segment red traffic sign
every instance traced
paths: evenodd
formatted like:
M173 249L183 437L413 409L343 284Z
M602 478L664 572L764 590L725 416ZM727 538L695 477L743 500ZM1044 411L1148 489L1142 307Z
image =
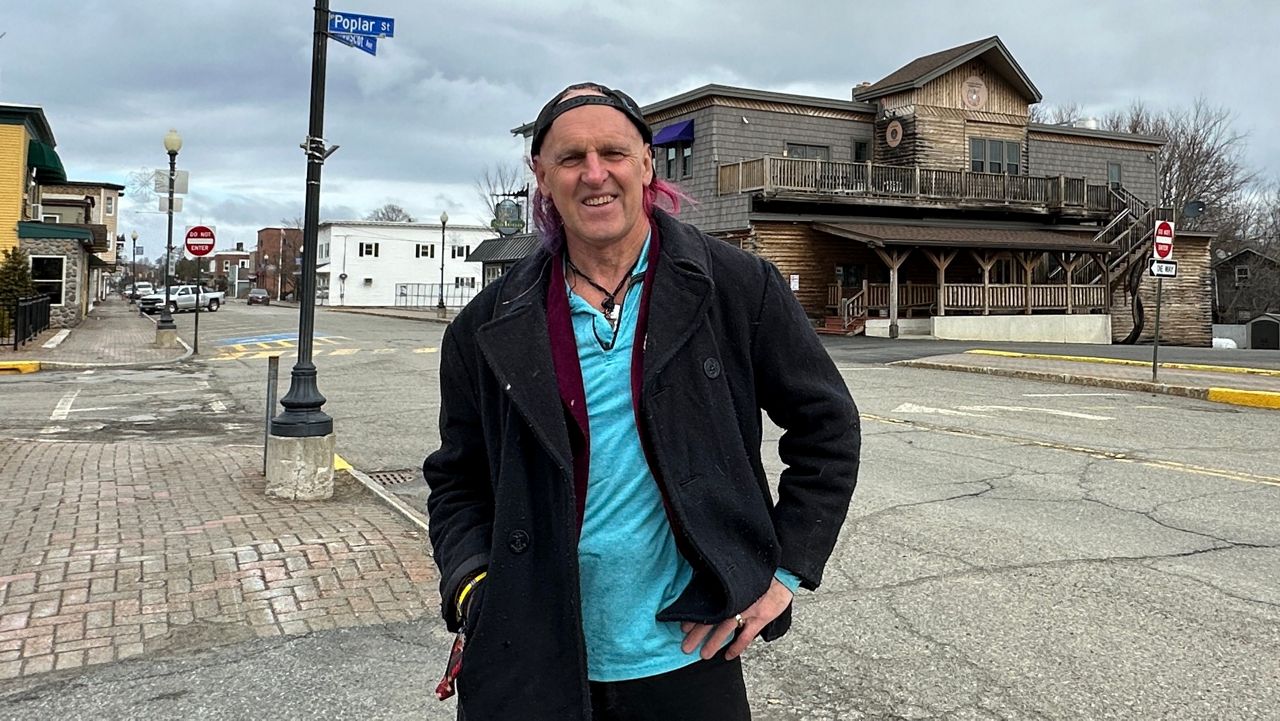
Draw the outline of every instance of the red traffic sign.
M1154 244L1153 248L1155 260L1171 260L1174 240L1174 223L1167 221L1157 221L1154 232Z
M198 225L190 228L187 232L185 240L185 247L188 253L196 257L204 257L213 251L215 244L215 233L211 227Z

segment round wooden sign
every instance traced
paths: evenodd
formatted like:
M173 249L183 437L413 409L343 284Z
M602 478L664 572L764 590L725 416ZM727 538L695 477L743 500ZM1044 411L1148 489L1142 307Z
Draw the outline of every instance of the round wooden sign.
M965 107L975 110L979 110L984 109L987 103L988 95L988 89L984 79L975 75L965 79L962 92L962 100Z
M897 120L893 120L887 126L885 132L885 141L889 148L896 148L902 141L904 132L901 122Z

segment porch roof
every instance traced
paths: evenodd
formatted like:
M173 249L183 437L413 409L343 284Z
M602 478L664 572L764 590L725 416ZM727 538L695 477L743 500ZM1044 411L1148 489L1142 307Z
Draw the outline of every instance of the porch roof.
M1110 245L1092 240L1093 231L1077 232L1065 232L1031 228L1013 228L850 222L833 223L815 222L811 224L815 230L838 237L863 242L872 247L898 246L957 247L993 250L1023 250L1096 253L1109 254L1113 250Z

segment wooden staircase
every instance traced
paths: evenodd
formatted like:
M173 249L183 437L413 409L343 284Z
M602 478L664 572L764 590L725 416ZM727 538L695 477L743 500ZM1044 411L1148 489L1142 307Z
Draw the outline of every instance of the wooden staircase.
M867 310L865 306L865 291L859 291L854 295L840 300L839 310L837 314L825 316L823 324L816 329L819 334L848 336L864 334L867 317Z
M1136 341L1143 329L1145 313L1138 289L1145 274L1152 247L1156 221L1172 219L1171 209L1150 206L1122 186L1113 186L1108 190L1120 204L1121 210L1092 240L1113 246L1114 252L1108 257L1105 271L1092 264L1076 269L1071 278L1073 283L1082 285L1106 283L1113 295L1120 290L1127 291L1131 299L1131 311L1133 318L1133 329L1121 343L1130 344ZM1050 280L1065 273L1060 266L1047 273Z

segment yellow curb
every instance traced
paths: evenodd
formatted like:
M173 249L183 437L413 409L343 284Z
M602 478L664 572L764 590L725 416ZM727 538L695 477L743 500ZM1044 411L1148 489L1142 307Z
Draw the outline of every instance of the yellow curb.
M41 364L37 361L8 361L4 362L0 362L0 374L25 374L37 372L41 369Z
M1027 353L981 349L966 351L967 354L984 355L1003 357L1082 362L1139 367L1150 367L1151 363L1146 361L1098 357ZM1280 377L1280 370L1172 362L1161 362L1158 367L1179 370L1247 374Z
M1238 405L1263 408L1280 409L1280 392L1260 391L1210 387L1206 399L1217 402Z
M352 469L352 466L339 455L335 453L333 457L334 467L334 471L348 471Z

